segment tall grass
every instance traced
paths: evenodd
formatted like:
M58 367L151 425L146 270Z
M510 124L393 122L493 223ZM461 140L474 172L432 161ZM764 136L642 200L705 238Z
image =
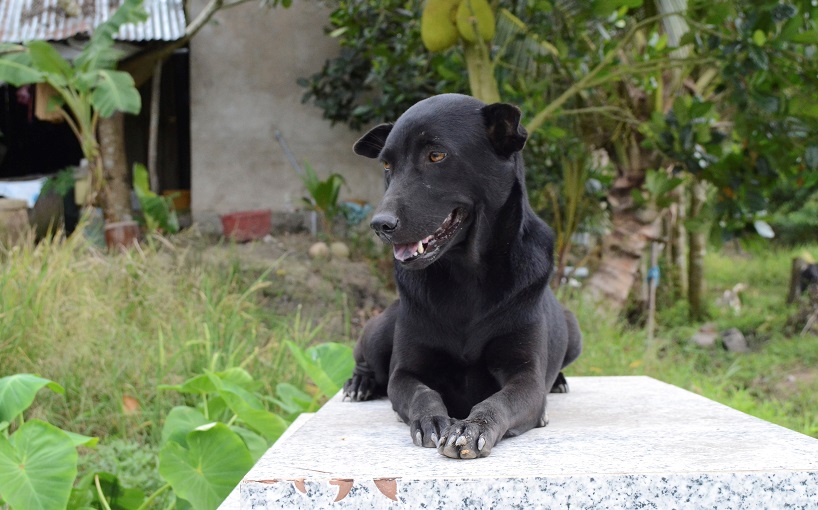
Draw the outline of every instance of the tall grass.
M66 396L39 395L34 413L66 429L90 435L114 436L145 443L157 438L161 418L181 397L155 390L158 383L176 383L205 369L218 370L233 366L242 366L265 384L267 393L273 394L276 383L294 376L295 369L283 357L285 339L303 346L316 335L306 327L292 328L291 321L270 317L256 296L267 284L263 276L248 281L235 261L204 260L195 243L172 243L156 237L141 248L114 255L102 254L79 236L63 237L58 235L38 243L30 242L0 251L0 376L29 371L59 382L67 388Z

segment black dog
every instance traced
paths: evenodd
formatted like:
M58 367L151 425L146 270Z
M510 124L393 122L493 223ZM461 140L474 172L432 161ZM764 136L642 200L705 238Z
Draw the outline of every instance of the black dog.
M387 393L397 414L409 425L414 442L453 458L486 457L500 438L518 435L534 427L547 425L546 393L568 391L561 369L577 358L581 350L581 337L575 317L557 302L548 285L553 266L554 232L529 208L521 150L527 138L517 107L506 104L487 105L469 96L446 94L420 101L403 114L396 123L376 126L353 146L356 154L382 160L386 183L385 194L370 225L384 241L393 245L399 299L366 325L355 349L356 367L343 392L352 400L367 400Z

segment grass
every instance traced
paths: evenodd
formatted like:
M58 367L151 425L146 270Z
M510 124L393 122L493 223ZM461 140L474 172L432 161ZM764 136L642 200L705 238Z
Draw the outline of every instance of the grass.
M260 303L258 296L267 284L263 277L248 280L237 261L204 261L193 242L170 243L158 238L142 249L111 256L95 251L80 236L63 239L59 237L15 247L0 254L0 376L23 372L36 373L65 385L66 396L39 394L31 417L44 417L59 427L88 435L123 438L140 443L156 443L164 414L182 398L170 392L158 392L156 386L161 383L175 384L206 369L218 370L241 365L266 385L262 391L273 395L276 383L297 377L293 364L285 355L284 340L304 346L316 336L316 328L288 318L271 317Z
M660 299L665 306L658 311L656 339L649 343L643 330L617 322L577 300L568 305L576 310L584 335L584 351L577 363L568 369L568 375L648 375L705 396L747 413L818 438L818 337L813 335L800 336L800 330L789 325L787 319L795 313L796 306L786 304L792 258L806 251L818 255L818 245L788 249L762 246L740 255L721 252L707 254L705 269L708 281L708 302L713 303L722 292L741 282L749 286L741 295L742 307L740 313L711 306L709 320L719 332L735 326L743 332L751 347L751 353L730 353L719 347L708 349L693 345L688 339L703 325L688 320L686 303Z

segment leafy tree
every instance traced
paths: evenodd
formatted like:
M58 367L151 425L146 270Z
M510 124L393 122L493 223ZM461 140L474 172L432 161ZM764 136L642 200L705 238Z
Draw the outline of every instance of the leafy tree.
M357 130L370 123L393 121L411 105L429 96L444 92L465 91L467 86L458 68L462 66L453 52L431 54L425 50L421 39L420 20L422 0L339 0L330 17L330 24L325 30L330 36L338 39L342 50L339 56L326 61L322 69L308 78L298 79L299 84L307 89L301 102L313 101L323 112L324 118L334 124L342 122Z

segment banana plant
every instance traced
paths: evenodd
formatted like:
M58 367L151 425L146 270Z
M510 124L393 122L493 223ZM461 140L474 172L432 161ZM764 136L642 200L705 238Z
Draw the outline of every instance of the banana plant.
M81 52L73 61L67 61L48 41L34 40L19 44L0 44L0 82L6 82L17 87L33 84L48 84L57 92L49 107L57 109L76 137L92 171L92 190L88 200L93 200L103 188L104 184L97 134L97 125L100 117L110 117L117 111L135 114L141 110L141 98L132 78L127 72L115 70L120 53L114 49L114 36L123 24L144 22L149 16L142 6L142 0L125 0L117 11L106 21L98 26Z

